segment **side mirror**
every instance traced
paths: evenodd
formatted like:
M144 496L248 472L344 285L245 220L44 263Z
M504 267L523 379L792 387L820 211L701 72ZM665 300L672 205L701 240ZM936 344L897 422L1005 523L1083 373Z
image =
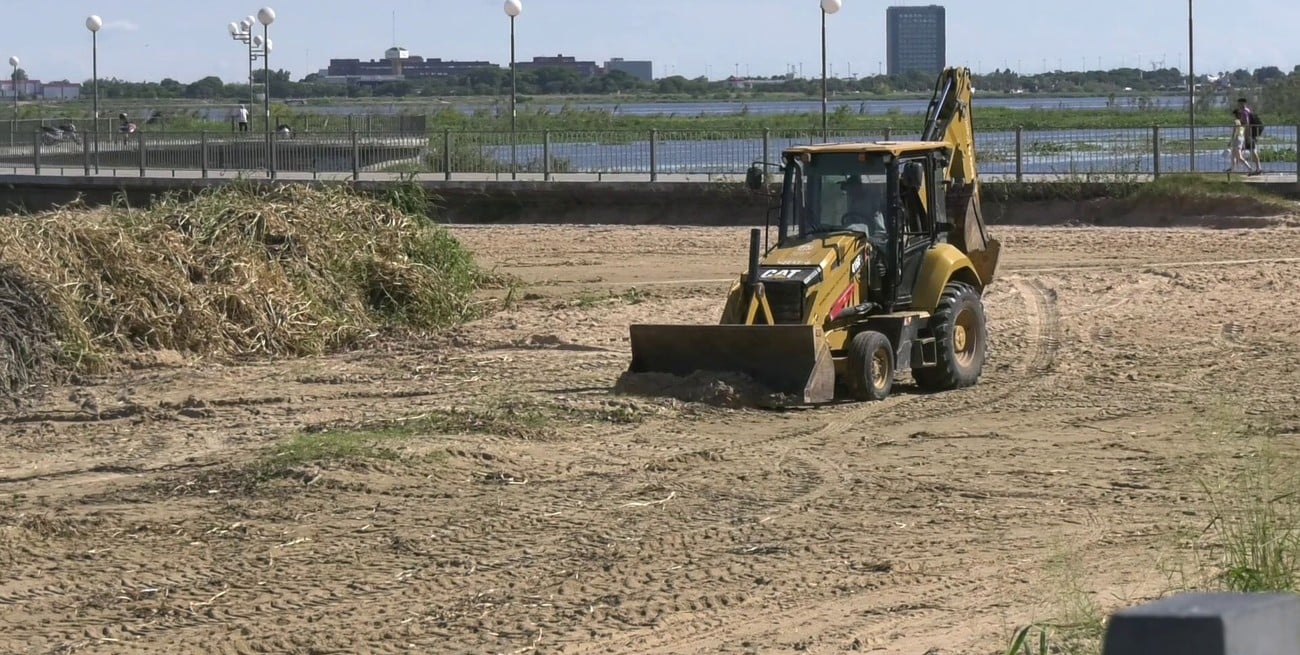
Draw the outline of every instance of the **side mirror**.
M747 170L746 177L746 186L753 191L758 191L763 188L764 178L763 170L758 165L753 165Z

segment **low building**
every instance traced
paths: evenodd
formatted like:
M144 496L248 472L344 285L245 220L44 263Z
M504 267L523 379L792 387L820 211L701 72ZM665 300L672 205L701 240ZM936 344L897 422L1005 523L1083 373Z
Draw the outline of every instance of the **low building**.
M518 62L517 66L520 71L533 70L548 68L557 68L571 70L583 77L589 78L598 76L602 71L601 67L594 61L578 61L575 57L560 55L552 57L534 57L530 62Z
M427 58L411 55L403 48L390 48L385 54L385 58L366 61L358 59L331 59L324 77L335 79L358 78L386 78L391 80L408 79L421 79L460 76L478 69L500 67L487 61L445 61L439 58Z
M64 81L43 83L39 80L18 80L17 87L20 98L35 99L74 100L79 98L81 85ZM0 80L0 98L14 98L14 82L10 79Z
M41 91L41 97L45 99L62 100L75 100L80 98L81 84L72 83L63 81L44 84Z
M737 89L752 89L756 87L767 86L776 86L785 84L791 79L787 77L773 78L754 78L730 76L726 79L726 83L732 88Z
M607 74L614 71L621 71L639 80L646 81L653 81L653 66L652 61L646 60L626 60L622 58L613 58L605 62L604 69Z
M410 54L404 47L388 48L383 59L362 60L355 58L331 58L327 68L321 71L321 77L328 82L373 84L403 80L454 77L460 77L479 69L509 69L509 64L500 65L485 61L445 61L439 58L425 58ZM518 70L523 71L557 68L570 70L585 78L591 78L616 70L624 72L640 80L653 81L653 63L647 60L626 60L622 58L611 58L602 66L594 61L581 61L572 56L561 55L533 57L531 61L517 61Z

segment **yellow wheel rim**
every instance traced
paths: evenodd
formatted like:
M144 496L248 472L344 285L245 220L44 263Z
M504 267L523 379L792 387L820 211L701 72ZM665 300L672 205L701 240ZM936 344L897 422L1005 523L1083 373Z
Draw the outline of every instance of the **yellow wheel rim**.
M954 323L953 346L957 361L963 366L968 366L973 362L978 344L977 318L974 312L969 310L963 310L956 318Z
M887 369L889 365L888 358L888 353L881 348L873 354L872 381L874 388L881 389L885 386L887 378Z

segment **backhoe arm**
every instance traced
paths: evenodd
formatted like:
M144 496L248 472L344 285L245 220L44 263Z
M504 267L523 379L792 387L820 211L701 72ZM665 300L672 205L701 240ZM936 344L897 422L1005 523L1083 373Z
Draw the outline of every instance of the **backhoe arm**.
M967 68L946 68L940 75L929 105L921 138L926 141L945 141L951 146L947 170L948 187L945 200L949 221L952 225L948 240L969 256L982 282L986 285L992 281L996 270L1001 243L988 235L982 216L971 105L973 90L970 72Z

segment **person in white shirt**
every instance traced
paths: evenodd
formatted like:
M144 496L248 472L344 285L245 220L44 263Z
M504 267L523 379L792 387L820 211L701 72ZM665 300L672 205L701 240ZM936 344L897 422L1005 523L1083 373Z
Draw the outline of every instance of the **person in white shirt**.
M249 128L249 113L246 107L241 104L236 112L236 116L239 127L239 131L243 132L247 132Z
M1243 155L1246 141L1246 126L1244 126L1238 111L1234 110L1233 132L1230 140L1228 153L1230 164L1225 172L1230 174L1236 170L1237 163L1240 162L1242 166L1247 172L1251 171L1250 165Z

